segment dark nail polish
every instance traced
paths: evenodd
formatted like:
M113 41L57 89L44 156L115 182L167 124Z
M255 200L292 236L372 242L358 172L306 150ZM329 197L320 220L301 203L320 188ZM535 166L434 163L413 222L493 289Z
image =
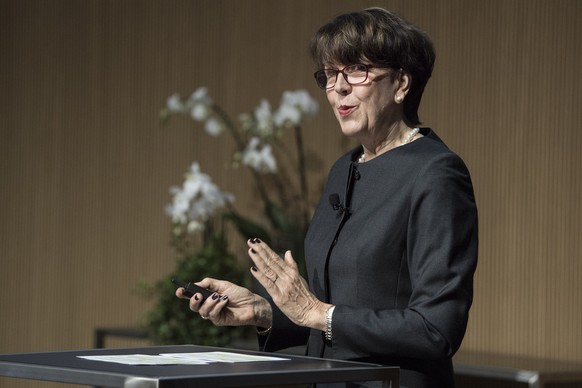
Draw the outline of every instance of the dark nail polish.
M256 243L261 243L261 240L259 238L255 238L253 242Z
M197 302L199 299L198 295L194 295L194 298Z
M212 296L212 300L214 300L218 299L219 295L216 293L215 292Z
M224 295L224 297L223 295L221 299L224 301L228 300L228 296L226 295Z
M251 247L251 252L255 254L258 253L252 248Z
M258 269L254 266L252 266L251 269L252 271L257 272L258 272Z

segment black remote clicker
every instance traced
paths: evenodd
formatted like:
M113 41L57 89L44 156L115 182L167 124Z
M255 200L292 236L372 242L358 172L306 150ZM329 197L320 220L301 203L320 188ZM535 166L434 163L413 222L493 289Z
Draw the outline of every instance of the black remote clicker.
M194 296L194 294L198 293L202 294L202 301L209 297L214 293L207 289L201 287L192 282L185 283L173 277L171 282L183 288L184 290L183 294L188 297Z

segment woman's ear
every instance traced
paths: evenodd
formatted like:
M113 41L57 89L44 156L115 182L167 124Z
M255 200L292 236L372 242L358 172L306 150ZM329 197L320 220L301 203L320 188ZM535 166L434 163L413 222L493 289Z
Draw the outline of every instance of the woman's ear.
M396 78L396 90L394 96L395 102L399 104L403 102L406 96L410 89L412 79L410 74L402 69L399 69Z

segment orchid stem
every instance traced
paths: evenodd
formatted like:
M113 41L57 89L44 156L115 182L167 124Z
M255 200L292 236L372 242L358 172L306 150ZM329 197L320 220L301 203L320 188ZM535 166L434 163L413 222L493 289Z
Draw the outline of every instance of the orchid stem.
M306 164L302 134L300 126L295 126L295 134L298 157L298 169L302 198L301 197L302 207L303 225L307 225L309 221L308 206L309 208L308 191L308 186L306 172Z
M230 132L236 144L237 149L241 153L243 153L246 147L246 145L235 128L234 124L228 115L216 104L212 104L212 108L217 114L225 124L226 127ZM250 170L262 200L266 205L270 203L269 196L264 184L258 171L251 168L248 170Z

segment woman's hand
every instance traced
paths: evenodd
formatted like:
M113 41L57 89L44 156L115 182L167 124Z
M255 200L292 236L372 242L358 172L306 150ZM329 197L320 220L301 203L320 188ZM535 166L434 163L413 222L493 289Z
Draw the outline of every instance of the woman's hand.
M250 239L247 243L249 247L249 255L254 263L251 273L269 293L275 303L288 318L296 324L324 331L326 327L326 320L325 315L327 310L331 305L321 302L310 292L306 281L300 275L297 265L292 256L291 252L287 251L283 260L267 245L258 239Z
M262 327L270 327L272 322L272 313L270 305L264 298L251 292L247 289L234 284L230 282L210 278L206 278L196 284L213 292L212 296L202 301L202 294L196 293L193 297L189 298L183 294L184 289L179 287L176 291L176 296L180 298L190 300L189 306L192 311L198 312L203 319L208 319L218 326L231 326L254 325Z

